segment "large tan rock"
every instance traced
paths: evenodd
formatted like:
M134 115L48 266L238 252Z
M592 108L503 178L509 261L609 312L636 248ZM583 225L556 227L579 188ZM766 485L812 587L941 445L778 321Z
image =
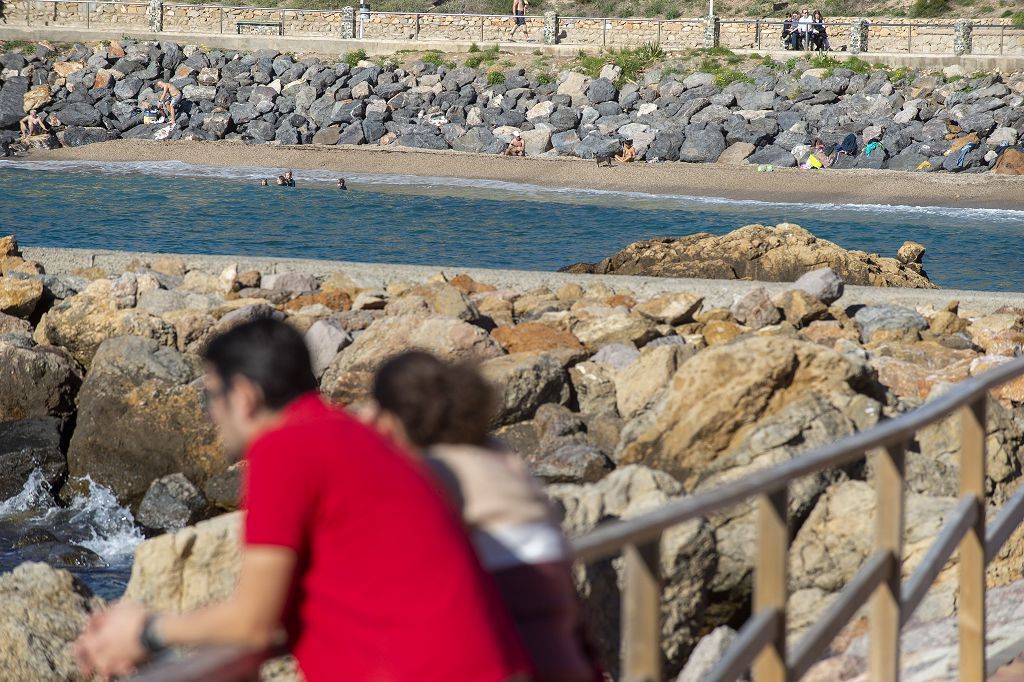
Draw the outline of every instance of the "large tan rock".
M14 235L8 235L0 238L0 258L11 257L20 257L21 253L18 246L16 238Z
M903 398L910 397L923 400L928 397L937 382L953 383L961 381L969 376L971 364L978 354L973 351L951 349L932 342L923 342L915 344L882 345L872 352L871 363L877 371L879 382L890 389L897 396Z
M666 293L644 301L634 307L634 311L659 323L677 325L693 321L693 315L699 311L703 302L703 296L685 293L673 294Z
M192 609L230 596L236 584L239 567L242 512L235 512L221 515L173 533L164 534L143 542L136 549L131 575L125 596L156 610L180 612Z
M28 318L33 314L43 294L43 287L41 281L25 279L16 279L3 276L0 280L0 313L22 318Z
M641 463L673 473L688 487L697 481L714 461L739 446L760 421L782 411L790 403L809 394L827 395L837 393L851 397L855 392L852 386L865 380L867 368L830 349L812 343L778 337L759 338L754 337L702 351L686 362L686 371L676 374L662 401L631 430L631 439L624 438L618 461Z
M215 517L173 533L165 534L143 542L136 548L131 577L124 597L140 602L153 610L182 612L222 600L230 596L236 584L240 565L243 513L235 512ZM261 669L261 680L279 682L302 682L293 658L287 656L269 661Z
M596 349L611 343L631 343L641 346L659 335L653 320L638 313L631 313L624 308L597 304L588 304L583 306L573 308L573 317L570 323L572 333L589 348Z
M664 585L662 593L662 648L668 662L666 673L676 674L707 626L706 610L716 558L714 535L705 521L693 521L670 528L661 538L661 568ZM565 510L564 529L571 536L584 534L609 519L618 518L628 519L654 509L678 497L682 491L680 484L665 473L640 466L628 466L616 470L594 485L564 484L547 486L547 493ZM587 607L587 623L595 638L604 662L613 676L617 668L620 609L621 562L604 561L576 566L577 584Z
M66 78L71 75L85 68L85 65L81 62L57 62L53 64L52 69L55 72L62 78Z
M894 258L887 258L858 251L849 251L831 242L819 238L797 225L785 223L777 226L749 225L722 236L701 233L680 237L660 238L632 243L620 252L595 264L581 264L566 268L569 272L720 279L741 279L792 282L807 272L829 266L838 273L846 284L859 285L935 288L926 276L918 272L919 266L912 267Z
M78 362L88 368L101 342L114 337L130 335L152 339L163 345L175 346L175 332L172 325L157 317L135 308L120 308L115 300L107 296L94 296L83 293L69 298L51 308L43 317L36 329L34 336L37 342L66 348Z
M23 109L26 113L34 109L40 109L48 104L52 99L51 87L47 84L40 84L28 90L23 97Z
M55 569L43 563L26 562L16 567L13 571L0 575L0 645L0 672L5 680L77 682L87 680L80 673L72 655L71 644L78 636L90 615L103 607L103 600L91 595L90 591L67 571Z
M655 402L687 358L694 354L695 348L680 345L666 345L655 347L648 347L643 349L638 360L626 368L617 370L614 374L615 394L618 413L626 419L632 418Z
M507 352L514 353L562 349L582 350L583 346L578 338L570 332L552 327L538 322L524 322L514 326L502 326L491 331L492 335Z
M77 425L68 450L69 488L77 491L83 484L76 479L88 475L96 482L107 486L121 502L136 507L154 479L180 472L200 488L212 476L224 471L231 463L200 403L202 369L198 357L184 355L151 339L125 336L105 341L98 350L79 395Z
M416 315L400 315L376 320L349 346L337 355L325 372L320 386L326 395L335 401L348 403L365 398L371 385L373 372L389 358L405 350L420 349L431 352L446 360L484 360L504 354L502 349L492 337L480 328L459 320L441 317Z

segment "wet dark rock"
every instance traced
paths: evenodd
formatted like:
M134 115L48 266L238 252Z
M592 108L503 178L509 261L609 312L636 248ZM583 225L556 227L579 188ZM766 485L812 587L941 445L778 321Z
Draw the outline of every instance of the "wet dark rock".
M9 422L0 422L0 501L20 493L33 471L38 470L45 482L53 489L57 488L68 471L61 445L60 420L52 417L40 418Z

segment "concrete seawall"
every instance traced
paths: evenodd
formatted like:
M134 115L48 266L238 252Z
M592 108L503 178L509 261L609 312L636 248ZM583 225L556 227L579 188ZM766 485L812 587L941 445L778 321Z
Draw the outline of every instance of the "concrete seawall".
M190 268L217 274L230 264L237 264L240 271L255 270L265 273L297 272L322 275L341 270L362 286L375 289L394 281L422 281L442 271L449 275L466 274L479 281L508 289L556 288L572 281L583 286L601 282L616 290L628 288L640 296L649 296L664 292L690 292L705 296L706 305L718 307L729 306L736 297L757 286L765 286L773 295L791 287L788 283L643 277L612 275L586 275L551 272L472 268L449 265L416 265L364 263L309 259L276 258L236 255L175 254L184 258ZM1024 307L1024 292L991 292L949 289L912 289L848 286L841 302L846 305L871 304L892 304L912 307L929 306L940 309L953 300L960 301L962 312L982 316L1004 306ZM100 267L112 273L124 271L132 260L148 260L164 254L126 251L22 247L24 258L42 262L48 273L61 274L88 267Z

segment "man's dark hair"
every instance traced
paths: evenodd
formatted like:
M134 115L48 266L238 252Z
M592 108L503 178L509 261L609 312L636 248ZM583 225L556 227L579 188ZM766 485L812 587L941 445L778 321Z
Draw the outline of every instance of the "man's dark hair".
M241 324L213 338L203 351L203 359L211 365L227 387L236 376L244 376L262 389L266 406L273 410L280 409L298 397L319 388L311 366L309 351L301 334L287 323L271 319L260 319Z
M373 397L380 407L396 416L401 422L410 441L418 447L423 448L440 443L482 445L486 442L496 406L494 391L477 369L467 364L448 364L428 353L420 351L410 351L396 356L385 363L376 373L373 389Z

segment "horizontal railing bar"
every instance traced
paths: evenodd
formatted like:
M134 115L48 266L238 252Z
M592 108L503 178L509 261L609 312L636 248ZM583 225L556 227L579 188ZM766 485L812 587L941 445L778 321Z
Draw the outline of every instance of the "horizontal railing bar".
M1024 486L1021 486L1013 496L1005 503L994 521L987 526L985 546L986 550L986 564L992 561L998 554L1002 547L1024 519Z
M880 551L870 557L808 631L789 655L791 662L789 669L791 679L800 679L818 659L823 651L854 615L868 600L875 589L885 581L890 572L896 570L897 563L891 551Z
M740 630L736 638L713 669L704 678L705 682L732 682L742 676L751 666L755 658L774 637L779 627L783 627L778 609L767 609L751 617Z
M465 14L425 12L402 12L380 11L369 11L366 15L372 16L376 15L383 16L433 16L456 17L487 18L512 18L516 15L510 14ZM543 15L523 15L523 18L536 19L544 19Z
M954 410L972 402L994 388L1024 373L1024 358L1018 358L962 382L954 389L912 411L894 419L882 422L869 430L856 433L765 470L706 492L685 497L633 519L609 522L586 535L573 540L573 547L578 559L587 561L599 559L615 554L622 545L629 543L643 544L655 540L661 532L686 520L701 517L759 494L774 492L792 480L828 468L844 465L864 456L864 452L908 440L923 427L948 417Z
M960 500L947 519L943 527L912 575L901 587L901 626L907 623L948 560L977 519L978 509L977 500L971 495Z
M203 649L193 652L181 658L171 658L152 664L130 678L134 682L206 682L210 680L221 682L230 682L234 680L248 679L267 658L284 652L272 648L255 650L234 646L218 646Z

